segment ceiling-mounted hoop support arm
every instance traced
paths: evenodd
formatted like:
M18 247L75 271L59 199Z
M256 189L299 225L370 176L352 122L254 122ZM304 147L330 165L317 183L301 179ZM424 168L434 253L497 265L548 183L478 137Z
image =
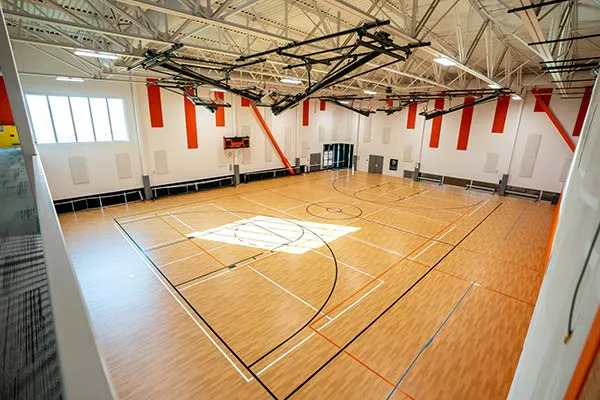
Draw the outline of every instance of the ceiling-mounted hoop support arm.
M354 107L352 103L352 105L343 103L339 100L335 98L324 98L322 99L326 101L359 114L366 117L369 117L370 115L375 113L376 112L371 110L360 108Z
M477 98L473 102L466 104L463 103L456 105L444 110L438 110L424 111L418 114L425 117L425 120L427 120L440 116L461 110L468 107L472 107L476 105L485 103L494 100L499 97L506 94L501 90L497 90L495 93Z

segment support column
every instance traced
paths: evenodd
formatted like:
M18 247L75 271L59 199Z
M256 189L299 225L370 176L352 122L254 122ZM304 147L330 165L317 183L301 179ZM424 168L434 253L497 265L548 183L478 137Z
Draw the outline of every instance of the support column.
M140 129L139 116L137 104L137 98L132 77L130 77L130 88L133 106L137 148L141 171L142 173L142 180L144 196L144 200L151 200L154 198L147 166L147 161L144 141Z
M234 186L238 186L240 183L240 167L238 164L234 164L233 167L234 182Z
M420 167L420 163L415 163L415 165L413 173L413 181L418 181L419 179Z
M17 69L4 15L0 6L0 55L0 70L3 75L10 105L12 111L19 137L22 152L32 191L36 189L33 184L34 173L32 156L37 155L37 150L27 115L25 101L20 80Z
M507 188L509 175L507 174L503 174L500 183L499 182L498 194L504 196L506 195L506 190Z

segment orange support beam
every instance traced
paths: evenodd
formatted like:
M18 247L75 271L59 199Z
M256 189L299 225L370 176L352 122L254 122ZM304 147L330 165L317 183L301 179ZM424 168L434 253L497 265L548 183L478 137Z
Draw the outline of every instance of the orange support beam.
M561 136L573 152L575 151L575 145L568 133L564 128L556 116L545 102L544 103L543 94L534 89L531 93L536 97L537 101L536 105L543 109L546 114Z
M255 115L263 129L264 132L267 136L271 142L273 146L277 152L282 162L290 174L291 175L295 175L295 172L285 155L280 148L266 122L257 107L253 103L249 103Z

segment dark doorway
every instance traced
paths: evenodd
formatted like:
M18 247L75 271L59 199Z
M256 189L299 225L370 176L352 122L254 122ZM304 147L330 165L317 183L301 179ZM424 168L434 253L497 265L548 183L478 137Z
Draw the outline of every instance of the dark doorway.
M373 173L382 174L383 170L383 165L384 157L379 155L369 155L369 164L368 171L369 173Z
M324 144L323 151L323 169L344 168L352 168L353 160L353 144L339 143L335 143L333 144Z

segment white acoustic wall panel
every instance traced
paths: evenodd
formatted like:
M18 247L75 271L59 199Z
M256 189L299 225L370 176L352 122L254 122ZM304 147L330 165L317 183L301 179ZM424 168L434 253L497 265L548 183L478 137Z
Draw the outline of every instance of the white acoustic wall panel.
M524 153L522 158L520 171L518 176L522 177L529 178L533 176L534 167L536 162L537 155L541 141L542 136L538 134L532 134L528 135Z
M167 152L164 150L156 150L155 152L154 150L155 172L157 174L167 174L168 172L168 167Z
M498 172L498 170L499 154L497 153L488 152L486 156L486 159L484 165L484 173L494 173Z
M309 145L308 141L303 141L302 144L302 150L301 157L306 158L310 157L309 156Z
M565 182L569 171L572 160L572 156L566 157L563 163L561 169L561 173L559 177L559 182Z
M70 168L73 184L77 185L78 184L84 184L89 183L89 179L86 159L83 157L69 157Z
M264 141L264 146L265 162L271 162L273 158L273 150L274 152L273 146L270 140L265 136Z
M331 138L333 142L336 142L338 139L338 131L340 128L341 127L337 126L334 124L332 127L331 134Z
M382 144L390 144L391 140L391 127L385 127L383 128L382 137Z
M128 179L132 178L132 169L130 155L129 153L120 153L115 155L116 159L117 172L119 179Z
M413 160L413 146L407 145L405 145L403 151L403 156L402 161L405 162L412 162Z
M325 138L324 139L325 134L325 130L324 126L320 125L319 126L319 142L324 142Z
M358 117L362 119L361 124L363 131L363 143L370 143L371 133L371 122L372 118Z
M242 154L242 164L250 164L251 162L251 148L243 148L242 150L241 148Z

